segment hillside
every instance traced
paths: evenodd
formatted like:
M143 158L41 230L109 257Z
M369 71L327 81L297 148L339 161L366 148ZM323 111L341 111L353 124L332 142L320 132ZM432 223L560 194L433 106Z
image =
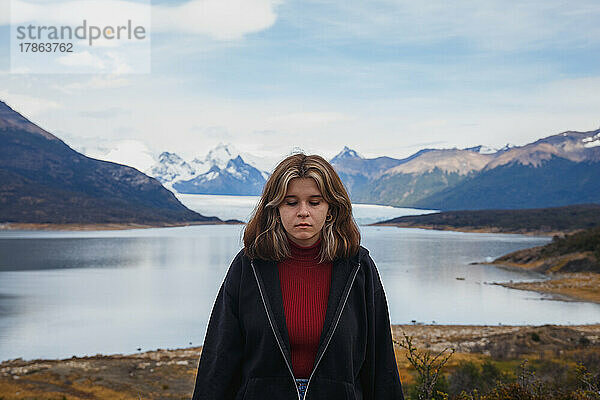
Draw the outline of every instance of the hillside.
M485 169L477 174L456 184L415 202L414 207L446 210L468 210L501 208L510 209L557 206L581 203L600 203L600 163L591 161L577 162L551 154L548 159L541 160L538 165L524 165L516 161Z
M471 210L448 211L432 214L404 216L380 222L373 225L393 225L401 227L418 227L434 229L473 231L477 230L508 233L525 233L550 234L554 232L570 232L600 225L600 204L581 204L577 205L548 208L523 209L519 210Z
M500 257L494 260L493 264L504 264L526 268L538 272L549 274L564 273L587 272L600 273L600 226L595 227L561 237L555 236L552 242L545 245L513 252Z
M499 285L514 289L534 291L552 295L555 299L570 301L584 301L600 303L600 226L595 227L561 237L555 236L552 242L545 245L517 251L499 257L490 263L485 262L476 264L490 264L508 268L526 269L548 275L549 279L535 281L495 283Z
M357 152L346 147L331 161L349 191L353 202L450 211L463 210L543 208L588 203L600 203L600 130L581 132L568 131L549 136L521 146L508 145L497 149L478 146L461 149L424 149L404 159L381 157L369 159L361 157Z
M218 218L206 217L188 209L157 181L131 167L87 157L73 150L58 138L29 121L0 101L0 223L35 223L74 224L123 223L160 224L194 222L219 222Z

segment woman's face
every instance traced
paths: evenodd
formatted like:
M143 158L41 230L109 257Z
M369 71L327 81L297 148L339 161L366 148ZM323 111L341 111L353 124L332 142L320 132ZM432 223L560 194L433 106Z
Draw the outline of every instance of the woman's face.
M293 178L289 183L284 201L280 204L278 208L281 221L289 239L301 246L307 247L317 242L320 236L321 229L323 228L329 207L328 203L324 200L313 178Z

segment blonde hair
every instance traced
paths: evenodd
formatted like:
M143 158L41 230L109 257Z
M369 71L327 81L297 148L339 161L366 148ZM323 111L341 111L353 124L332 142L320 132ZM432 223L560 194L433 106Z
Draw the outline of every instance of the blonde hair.
M329 213L332 217L330 221L326 221L321 232L321 249L319 254L321 262L332 261L336 258L351 257L357 253L360 243L360 233L357 225L352 216L352 206L346 190L340 178L330 163L320 156L299 153L289 156L279 163L265 185L260 199L250 219L245 228L243 238L245 249L245 253L248 257L279 261L289 257L291 253L286 233L278 214L278 207L284 200L290 181L295 178L313 178L323 198L329 205Z

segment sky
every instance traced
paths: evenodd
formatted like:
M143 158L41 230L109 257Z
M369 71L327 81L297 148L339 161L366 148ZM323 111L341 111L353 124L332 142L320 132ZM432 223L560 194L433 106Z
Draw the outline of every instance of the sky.
M129 2L118 0L32 1L0 0L0 99L77 150L98 157L111 152L141 170L163 151L175 152L187 160L202 156L219 143L232 143L238 150L274 161L297 149L331 158L346 145L366 157L386 156L404 158L423 148L463 148L482 144L499 148L507 143L521 145L568 130L588 131L600 128L600 3L596 1L478 1L300 0L208 0ZM118 6L129 7L135 15L143 5L151 12L151 48L148 72L142 73L124 62L92 73L29 73L11 70L10 55L10 9L23 6L55 21L66 20L75 3L96 13ZM89 67L100 66L88 60Z

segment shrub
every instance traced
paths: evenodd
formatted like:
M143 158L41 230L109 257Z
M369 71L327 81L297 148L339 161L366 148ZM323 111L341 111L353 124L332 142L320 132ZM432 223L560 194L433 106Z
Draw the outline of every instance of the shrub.
M407 350L406 357L418 374L416 389L417 400L430 400L442 398L445 393L438 393L438 381L441 376L440 374L445 365L453 354L455 350L446 348L440 352L434 354L428 351L423 351L416 348L412 342L413 338L403 332L403 341L399 342L394 340L394 343Z

